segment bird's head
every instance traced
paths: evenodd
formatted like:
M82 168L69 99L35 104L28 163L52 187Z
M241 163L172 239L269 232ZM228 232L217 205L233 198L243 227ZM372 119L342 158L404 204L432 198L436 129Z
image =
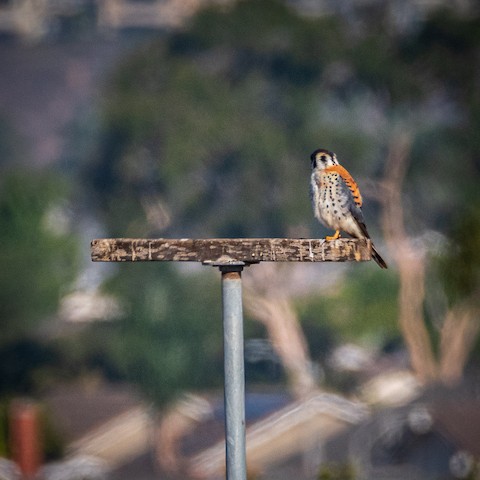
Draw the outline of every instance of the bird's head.
M317 169L322 170L326 168L334 165L338 165L338 161L336 156L333 152L323 149L317 149L310 156L311 160L311 164L312 170Z

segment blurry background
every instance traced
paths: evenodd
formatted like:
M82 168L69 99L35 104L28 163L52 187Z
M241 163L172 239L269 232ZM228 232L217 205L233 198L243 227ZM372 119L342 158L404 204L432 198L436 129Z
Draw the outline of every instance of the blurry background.
M0 429L0 478L18 478L16 466L5 459L18 459L22 414L32 412L41 435L41 474L45 478L222 478L222 333L218 271L197 265L135 264L110 265L90 264L89 241L101 237L321 237L328 233L314 220L309 201L309 154L318 147L332 149L356 179L363 194L366 223L390 270L382 271L373 263L341 265L257 265L245 271L247 414L249 425L249 474L252 479L479 478L480 442L479 390L480 198L480 11L475 1L285 0L1 0L0 9Z

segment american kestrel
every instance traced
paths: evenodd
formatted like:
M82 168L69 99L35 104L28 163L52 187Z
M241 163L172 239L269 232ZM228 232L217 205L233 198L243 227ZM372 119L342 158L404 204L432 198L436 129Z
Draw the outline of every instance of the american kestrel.
M340 237L340 230L355 238L363 238L370 239L361 210L362 198L358 187L355 181L346 169L340 165L334 152L323 149L317 149L311 155L311 165L312 169L311 180L311 196L315 217L327 227L335 230L335 235L324 237L328 240L335 240ZM387 268L387 265L372 243L372 257L381 268Z

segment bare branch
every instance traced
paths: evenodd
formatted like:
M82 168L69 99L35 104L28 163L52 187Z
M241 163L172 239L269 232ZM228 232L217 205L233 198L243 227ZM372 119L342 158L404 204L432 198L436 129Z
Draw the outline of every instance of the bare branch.
M254 270L250 270L248 275L244 276L245 287L244 291L245 307L253 317L265 325L273 347L281 359L286 371L293 394L298 398L302 398L312 392L316 387L315 379L312 373L311 364L306 340L293 305L292 296L288 290L288 285L284 280L289 277L282 274L282 267L277 264L268 264Z
M382 213L381 219L384 235L391 255L394 259L398 267L400 279L399 306L399 322L410 356L412 367L420 380L427 382L434 380L436 373L436 365L430 337L426 328L423 312L425 272L425 257L423 252L414 247L406 232L404 222L404 211L402 199L402 192L403 184L408 167L412 138L411 134L404 132L399 132L393 136L385 166L385 174L383 182Z
M478 319L480 313L479 309L472 306L466 303L460 305L456 305L447 312L441 331L440 348L440 376L442 381L447 384L451 385L456 383L461 379L466 362L475 342L480 329L480 325Z

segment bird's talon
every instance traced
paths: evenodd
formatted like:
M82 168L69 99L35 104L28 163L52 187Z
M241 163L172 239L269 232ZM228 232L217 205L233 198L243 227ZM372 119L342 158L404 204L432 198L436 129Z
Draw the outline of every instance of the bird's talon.
M325 239L326 241L330 241L337 240L339 237L340 239L340 232L337 230L333 236L326 236Z

